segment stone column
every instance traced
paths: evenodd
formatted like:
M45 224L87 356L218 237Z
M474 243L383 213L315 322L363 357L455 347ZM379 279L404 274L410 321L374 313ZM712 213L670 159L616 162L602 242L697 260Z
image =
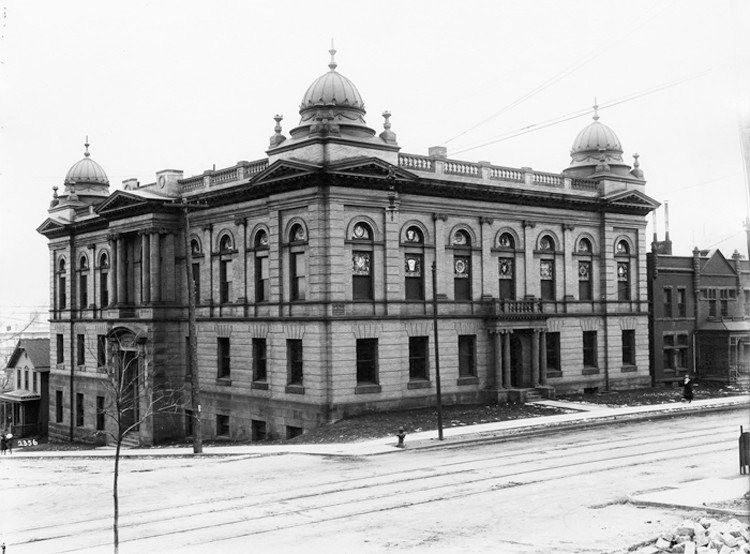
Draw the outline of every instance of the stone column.
M126 249L125 240L122 235L118 235L116 239L116 279L117 277L116 289L117 303L122 304L127 303L128 299L126 289L126 262L125 258L126 254Z
M535 387L539 385L540 379L540 364L539 353L540 329L533 329L532 342L532 385Z
M512 388L511 381L511 366L510 343L510 336L511 330L506 330L503 334L503 380L504 388Z
M529 229L533 229L535 226L534 222L523 221L524 235L524 270L523 297L534 295L540 298L541 294L538 269L532 278L532 272L534 265L534 254L535 245L533 241L530 242L530 233ZM537 284L533 288L529 286L532 282Z
M540 333L540 352L541 358L540 379L540 383L543 387L547 385L547 337L547 331L543 329Z
M235 277L233 281L239 285L234 289L237 296L237 301L242 304L247 304L247 292L248 288L247 279L247 256L246 252L247 244L247 218L239 217L234 220L238 228L236 245L238 254L237 264L232 264L238 266L233 268Z
M563 264L563 299L577 297L578 291L578 270L576 261L572 258L575 247L574 237L572 232L575 227L571 224L563 224L563 237L562 244L564 261Z
M502 356L503 352L502 345L502 334L498 329L493 332L494 354L492 367L492 371L490 374L492 380L488 379L488 386L499 388L503 388L502 361Z
M496 262L491 254L491 250L493 245L493 238L492 228L494 221L492 218L484 217L480 217L481 245L481 257L480 261L481 273L481 299L490 299L494 296L493 291L497 291L497 271Z
M161 242L159 233L156 230L150 233L150 299L152 303L161 301L161 272L160 268L161 264L160 256L161 250Z
M174 231L162 231L163 237L161 240L161 263L159 266L158 273L160 277L161 289L160 300L172 302L176 299L176 288L177 288L175 260L176 250L176 235Z
M151 299L150 258L150 236L148 232L145 231L141 233L142 249L142 256L141 254L142 264L141 272L142 276L142 303L149 303Z
M448 289L446 281L446 275L453 276L452 260L448 261L446 259L445 244L446 240L445 231L445 226L446 216L443 214L433 213L434 227L434 233L435 259L437 275L437 291L432 292L440 297L446 298ZM432 264L424 263L425 267L431 267ZM426 278L425 283L432 281ZM426 297L431 298L431 295Z
M404 261L400 245L400 222L397 212L384 209L383 213L384 227L384 249L382 254L384 263L384 284L385 306L388 314L398 314L401 308L400 302L404 299L403 285L403 272L402 268ZM429 268L423 259L422 273L424 282L429 279Z

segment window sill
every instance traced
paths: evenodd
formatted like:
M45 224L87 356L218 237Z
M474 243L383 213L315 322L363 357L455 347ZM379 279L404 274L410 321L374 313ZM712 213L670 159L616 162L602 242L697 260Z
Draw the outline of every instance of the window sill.
M599 374L599 368L593 367L585 367L582 371L583 376L584 375L590 375Z
M624 365L626 366L622 366L621 371L623 373L633 372L637 372L637 366L633 365Z
M355 389L355 394L373 394L381 392L381 386L378 384L358 384Z
M268 390L269 386L268 382L264 381L254 381L250 384L252 389L263 390Z
M285 388L285 392L291 394L303 394L305 393L305 389L303 385L299 384L288 384Z
M457 384L458 386L467 385L474 385L478 384L479 380L476 376L462 376L457 379Z
M546 374L547 378L558 378L562 377L562 371L560 370L551 370L547 369Z
M407 389L422 389L431 387L431 381L427 380L412 380L407 383Z
M218 386L231 386L232 382L230 378L227 378L221 377L216 379L216 383L214 383Z

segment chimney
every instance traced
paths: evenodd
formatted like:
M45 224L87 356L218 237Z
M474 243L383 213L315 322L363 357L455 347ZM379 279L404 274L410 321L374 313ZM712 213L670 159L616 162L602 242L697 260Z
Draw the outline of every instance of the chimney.
M665 213L665 242L669 242L670 240L669 227L669 206L668 201L665 201L665 207L664 205Z
M434 146L428 148L428 155L435 158L440 159L447 159L447 147L441 146Z

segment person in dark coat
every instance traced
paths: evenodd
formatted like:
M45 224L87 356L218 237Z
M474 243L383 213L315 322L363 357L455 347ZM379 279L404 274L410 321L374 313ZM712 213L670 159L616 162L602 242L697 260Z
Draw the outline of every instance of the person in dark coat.
M6 434L5 436L4 432L0 438L0 453L3 455L7 454L6 453L7 447L7 443Z
M692 381L688 375L685 375L683 382L683 400L689 403L693 400L693 386Z

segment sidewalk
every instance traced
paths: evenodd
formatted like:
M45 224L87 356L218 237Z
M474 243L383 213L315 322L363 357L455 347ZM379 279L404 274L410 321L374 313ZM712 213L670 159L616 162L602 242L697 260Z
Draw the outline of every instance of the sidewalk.
M311 444L204 446L204 452L198 456L247 456L276 455L288 453L343 456L365 456L409 450L449 446L461 443L494 440L525 435L548 433L561 428L567 429L612 423L618 421L631 421L670 417L692 413L724 410L750 407L750 395L699 400L689 403L673 403L641 406L611 407L594 404L542 400L534 403L577 411L564 414L456 427L445 428L443 434L445 440L439 441L437 430L412 433L406 436L404 449L397 448L396 436L348 443ZM85 458L114 456L114 447L102 447L97 449L78 451L34 451L24 452L21 448L14 450L13 457L72 457ZM194 456L191 446L123 449L120 454L127 457ZM747 417L747 430L750 431L750 411Z

